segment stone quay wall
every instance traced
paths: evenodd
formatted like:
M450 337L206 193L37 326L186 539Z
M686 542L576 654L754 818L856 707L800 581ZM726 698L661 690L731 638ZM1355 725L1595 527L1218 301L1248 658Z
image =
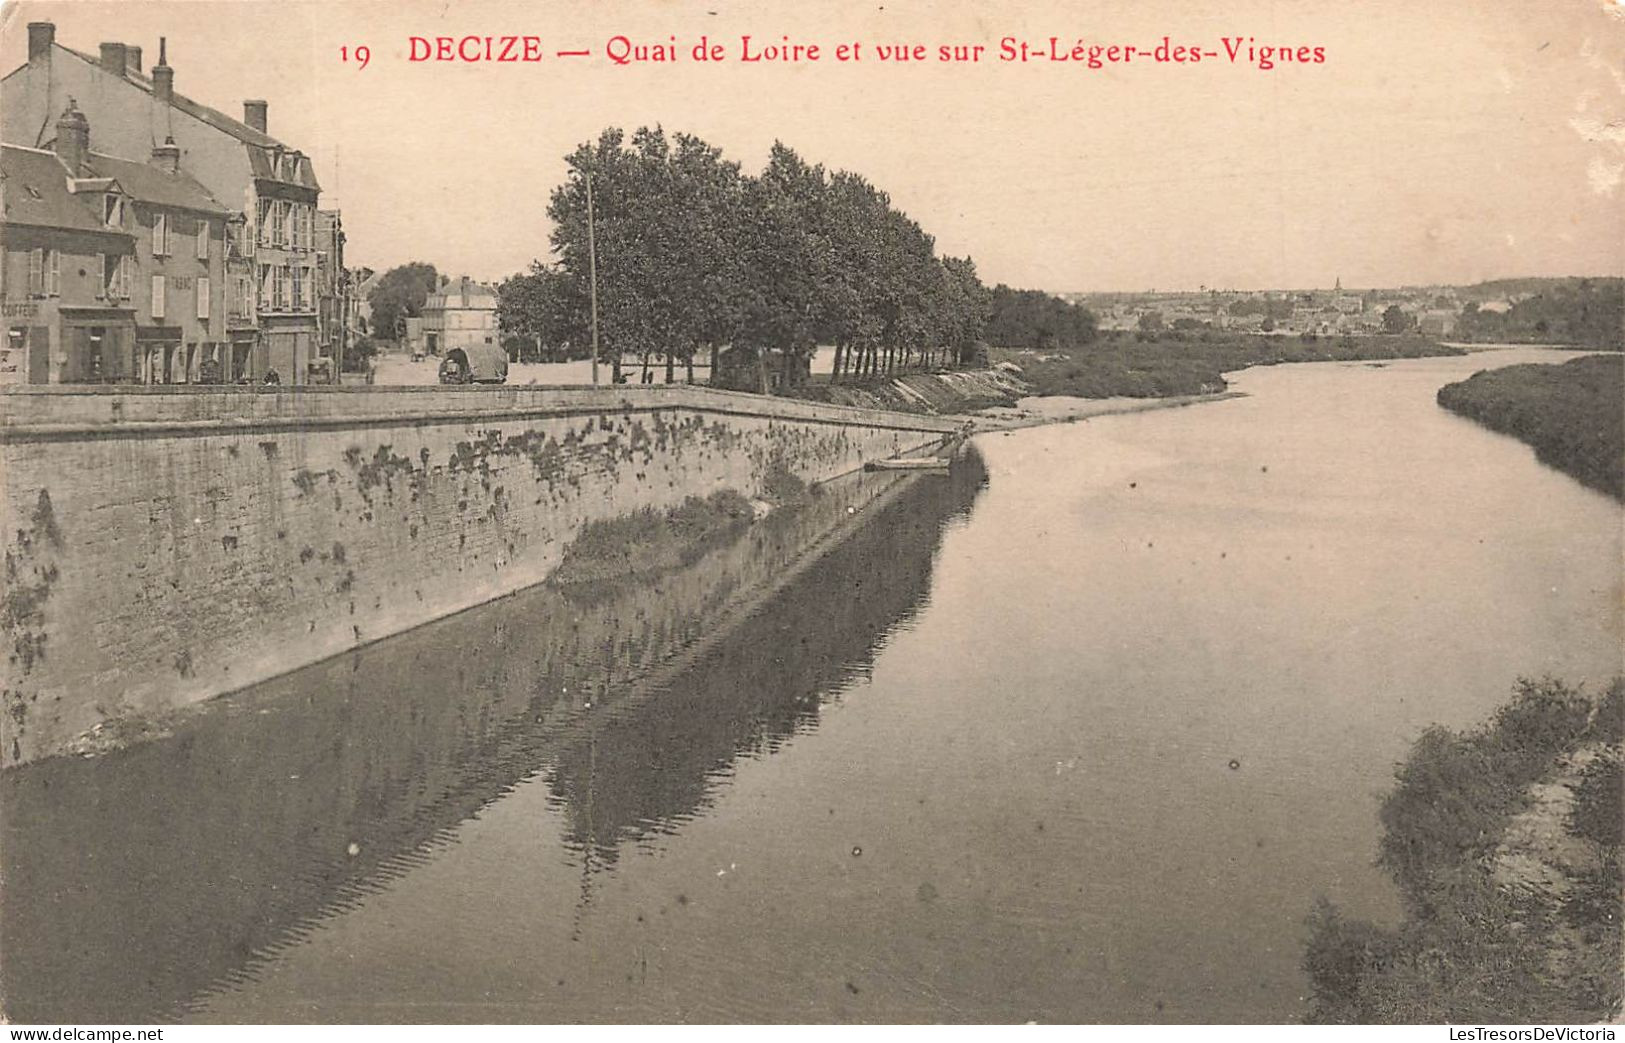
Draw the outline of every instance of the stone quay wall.
M5 546L0 609L6 660L0 668L0 768L66 751L98 725L144 719L262 680L544 581L584 525L730 488L752 498L787 471L808 484L824 482L876 460L938 446L957 430L950 420L802 402L679 385L646 387L240 388L87 389L64 387L16 388L0 394L0 534Z

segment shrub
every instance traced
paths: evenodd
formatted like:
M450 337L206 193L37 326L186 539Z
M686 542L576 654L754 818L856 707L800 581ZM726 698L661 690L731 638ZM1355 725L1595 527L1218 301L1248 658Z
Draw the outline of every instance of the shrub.
M1303 966L1310 983L1314 1006L1310 1021L1335 1024L1366 1023L1376 1019L1364 994L1366 984L1389 970L1400 945L1397 935L1362 921L1345 919L1331 902L1321 897L1306 922L1311 936L1306 948Z
M776 504L785 504L792 503L800 499L806 494L807 488L806 483L785 465L782 459L775 458L769 464L762 480L762 497L769 502Z
M1617 854L1625 827L1625 803L1622 799L1622 789L1625 785L1625 774L1620 757L1610 752L1593 760L1582 772L1567 823L1570 832L1595 844L1606 853Z

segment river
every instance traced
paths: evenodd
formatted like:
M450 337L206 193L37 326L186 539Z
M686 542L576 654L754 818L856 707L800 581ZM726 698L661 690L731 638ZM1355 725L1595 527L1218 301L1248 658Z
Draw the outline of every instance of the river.
M168 737L96 759L47 761L0 776L5 812L1 990L14 1021L666 1021L1285 1022L1305 1011L1304 917L1322 894L1353 915L1393 922L1398 895L1376 868L1377 804L1408 745L1427 724L1472 725L1505 699L1516 676L1549 674L1599 687L1621 670L1622 553L1619 505L1536 462L1529 448L1438 409L1436 388L1487 366L1573 355L1522 348L1458 358L1257 368L1233 376L1240 399L978 436L952 476L863 477L641 591L522 594L210 705Z

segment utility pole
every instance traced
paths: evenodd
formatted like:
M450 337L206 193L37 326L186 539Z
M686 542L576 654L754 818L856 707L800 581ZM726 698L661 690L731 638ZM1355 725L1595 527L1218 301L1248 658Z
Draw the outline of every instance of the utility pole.
M584 171L587 197L587 223L589 254L592 368L592 383L596 386L599 382L599 344L598 311L593 197L590 171Z

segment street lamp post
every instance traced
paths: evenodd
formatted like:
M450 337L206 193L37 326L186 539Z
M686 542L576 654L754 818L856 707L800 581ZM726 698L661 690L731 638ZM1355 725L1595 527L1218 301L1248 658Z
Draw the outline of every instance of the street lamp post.
M586 185L587 207L587 224L589 255L589 279L591 322L592 382L595 386L599 384L599 341L595 238L592 181L590 171L584 171Z

